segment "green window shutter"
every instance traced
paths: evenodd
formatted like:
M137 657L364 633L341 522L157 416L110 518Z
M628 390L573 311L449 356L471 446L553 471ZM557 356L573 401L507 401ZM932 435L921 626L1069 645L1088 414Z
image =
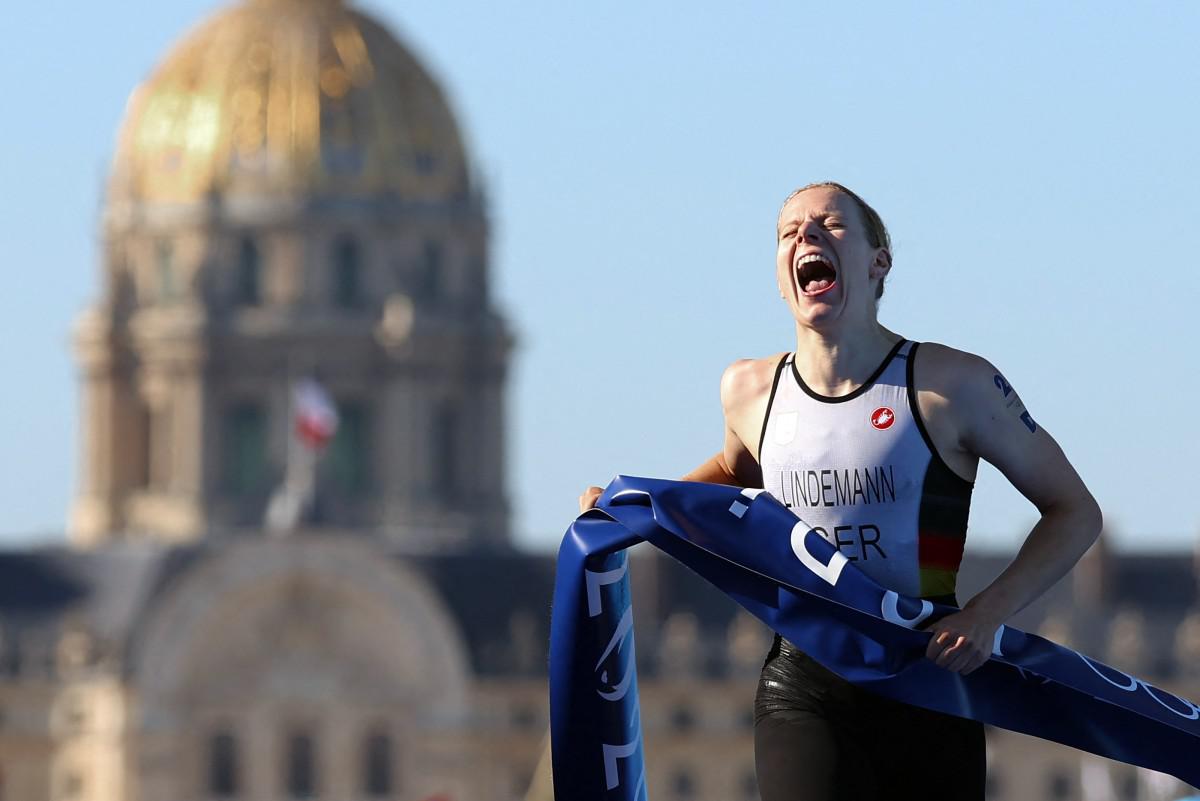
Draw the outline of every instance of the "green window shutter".
M240 241L238 257L235 289L237 304L243 306L257 306L261 301L261 274L259 253L255 243L250 238L245 238Z
M338 489L349 494L358 494L368 489L370 483L369 460L369 422L367 410L361 403L348 402L339 404L338 411L339 420L338 429L327 456L329 474Z
M355 241L346 236L337 241L334 248L334 302L340 308L353 309L361 306L362 296L362 270L360 249Z
M252 494L266 489L267 469L266 449L267 441L266 413L258 403L239 403L229 408L225 413L224 428L224 475L226 487L235 494L242 495Z

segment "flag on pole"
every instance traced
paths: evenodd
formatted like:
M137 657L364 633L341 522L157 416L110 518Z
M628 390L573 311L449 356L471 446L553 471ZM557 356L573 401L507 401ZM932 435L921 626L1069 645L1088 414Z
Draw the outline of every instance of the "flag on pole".
M266 514L266 527L271 534L282 535L294 531L301 521L315 494L317 464L326 447L336 434L339 421L336 406L328 393L320 383L311 377L300 380L293 389L292 422L293 435L288 442L284 479L269 502Z
M336 407L326 390L313 378L305 378L296 385L293 396L295 434L306 447L316 450L323 449L336 433L339 422Z

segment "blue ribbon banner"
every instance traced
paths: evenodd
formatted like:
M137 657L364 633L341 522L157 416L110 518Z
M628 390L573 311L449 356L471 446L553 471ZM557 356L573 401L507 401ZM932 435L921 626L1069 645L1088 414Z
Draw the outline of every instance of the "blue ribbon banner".
M648 540L709 581L759 619L837 674L884 697L1059 742L1096 754L1173 775L1196 787L1200 780L1200 706L1069 649L1006 626L995 637L992 659L967 677L944 670L923 657L930 634L918 629L955 610L883 589L854 566L846 557L766 492L717 485L619 477L605 491L596 508L577 519L567 531L559 551L551 630L550 675L553 780L556 798L565 801L644 801L647 797L635 668L632 603L625 548Z

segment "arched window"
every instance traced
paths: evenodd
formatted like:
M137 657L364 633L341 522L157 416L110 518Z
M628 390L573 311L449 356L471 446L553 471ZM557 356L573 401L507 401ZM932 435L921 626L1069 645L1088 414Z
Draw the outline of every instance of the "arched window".
M64 799L74 799L79 798L83 795L85 786L83 773L76 769L72 769L64 773L61 780L61 794Z
M458 442L459 436L459 417L456 409L451 403L447 402L440 405L435 412L432 429L432 450L430 463L433 467L432 477L436 495L444 501L452 501L458 495L459 473Z
M686 733L692 731L696 726L696 719L693 710L685 704L679 704L672 709L670 715L670 725L672 730L678 733Z
M245 237L240 240L237 259L235 295L237 304L241 306L257 306L261 301L261 272L259 252L257 247L252 239Z
M431 174L436 170L437 158L431 151L425 150L420 150L414 156L413 164L418 174L427 175Z
M531 731L537 727L539 718L537 710L532 705L523 703L514 706L510 711L510 718L511 726L515 729L526 731Z
M263 489L267 476L267 436L266 413L260 404L253 402L239 402L226 409L223 422L223 471L225 488L236 495L251 495Z
M338 404L338 428L327 457L330 472L335 483L340 490L348 494L359 494L368 488L370 479L369 464L369 418L367 410L362 403L347 401Z
M1056 801L1069 798L1072 794L1073 789L1071 778L1067 771L1059 766L1051 771L1047 777L1047 796Z
M1118 795L1121 801L1137 801L1139 793L1139 785L1137 772L1133 770L1126 770L1118 783Z
M238 761L235 736L227 732L217 732L210 737L208 745L208 795L218 798L232 798L238 794Z
M393 792L393 778L392 745L390 736L383 732L370 732L365 739L363 753L362 791L364 795L370 798L386 797Z
M675 798L683 801L694 798L696 793L696 783L691 771L686 768L677 768L673 774L671 781L671 787Z
M745 769L741 774L740 785L742 797L748 801L756 801L760 798L755 768L751 766Z
M361 253L358 243L348 236L342 236L335 242L333 250L334 272L334 302L339 308L350 309L357 308L362 302L362 278Z
M316 796L317 776L315 746L313 738L308 733L293 733L288 737L286 753L285 781L288 797L295 799L307 799Z
M531 786L534 782L535 766L527 764L513 767L512 775L512 786L511 795L516 798L525 798L531 795Z
M1000 775L993 765L988 765L985 778L985 798L992 799L998 799L1003 797L1004 783Z
M428 300L436 300L443 294L443 252L441 243L435 240L426 240L423 244L419 274L419 297Z

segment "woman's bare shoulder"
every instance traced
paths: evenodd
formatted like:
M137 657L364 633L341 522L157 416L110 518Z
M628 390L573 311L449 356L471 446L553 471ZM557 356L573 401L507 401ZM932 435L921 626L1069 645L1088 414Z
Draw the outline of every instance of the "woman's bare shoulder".
M989 382L998 371L988 360L976 354L935 342L926 342L921 344L920 351L917 361L919 389L931 389L947 395L955 394L955 390L963 386L975 383L981 378Z
M740 407L753 402L769 393L777 370L786 353L778 353L767 357L739 359L728 366L724 372L721 381L721 398L723 407L727 410Z

